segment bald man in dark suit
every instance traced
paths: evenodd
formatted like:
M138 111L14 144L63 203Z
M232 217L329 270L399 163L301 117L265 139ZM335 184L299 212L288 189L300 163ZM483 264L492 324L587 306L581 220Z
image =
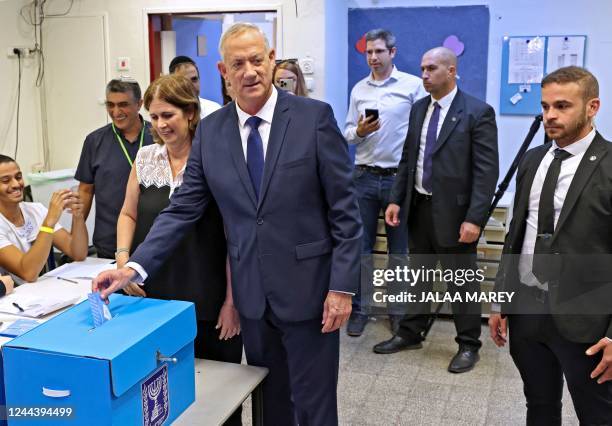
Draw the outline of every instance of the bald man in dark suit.
M411 109L409 128L391 198L392 202L386 210L386 222L392 226L398 226L401 221L407 221L411 268L435 269L438 259L445 270L476 269L476 245L491 203L498 177L497 129L494 111L492 107L458 89L456 84L457 58L450 49L439 47L426 52L421 62L423 85L430 95L416 102ZM451 372L460 373L471 370L479 359L481 308L479 303L452 302L459 349L447 368ZM375 345L374 352L384 354L422 347L423 335L430 317L430 303L410 303L397 332L391 339ZM449 283L449 292L468 290Z

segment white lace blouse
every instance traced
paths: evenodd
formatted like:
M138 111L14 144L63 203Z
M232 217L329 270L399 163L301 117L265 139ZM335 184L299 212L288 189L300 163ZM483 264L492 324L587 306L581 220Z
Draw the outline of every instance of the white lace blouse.
M165 186L170 186L169 197L173 194L174 190L182 184L185 169L185 165L177 174L176 177L172 178L172 172L166 146L158 144L154 144L143 147L138 151L135 162L137 178L139 184L145 187L155 186L158 188Z

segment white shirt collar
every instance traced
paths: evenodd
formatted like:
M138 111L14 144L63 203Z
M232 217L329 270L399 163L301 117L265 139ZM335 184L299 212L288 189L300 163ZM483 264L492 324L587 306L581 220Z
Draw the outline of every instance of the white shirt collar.
M432 105L435 101L436 102L440 105L441 109L445 109L449 108L457 93L458 89L456 85L455 86L452 91L440 99L438 100L434 99L433 96L430 96Z
M263 106L255 115L260 118L267 123L271 124L274 112L278 97L278 93L276 88L272 85L272 93L266 102ZM239 121L241 127L245 127L247 119L251 117L251 115L245 112L238 106L238 102L235 102Z
M369 75L367 82L372 85L379 86L385 85L388 81L392 80L397 81L400 77L399 72L396 67L397 66L393 65L392 71L388 78L384 80L375 80L371 71Z
M584 154L590 145L594 138L597 132L594 127L585 137L569 145L562 149L568 152L573 156ZM554 140L548 152L553 153L555 149L560 148Z

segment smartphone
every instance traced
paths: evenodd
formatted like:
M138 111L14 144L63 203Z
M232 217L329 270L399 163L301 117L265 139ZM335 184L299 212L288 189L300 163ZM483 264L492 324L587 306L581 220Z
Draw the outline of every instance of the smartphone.
M378 109L365 109L365 118L372 117L374 118L369 121L371 122L376 121L379 117L379 113Z
M291 79L279 79L277 86L280 89L291 92L293 93L295 89L295 80Z

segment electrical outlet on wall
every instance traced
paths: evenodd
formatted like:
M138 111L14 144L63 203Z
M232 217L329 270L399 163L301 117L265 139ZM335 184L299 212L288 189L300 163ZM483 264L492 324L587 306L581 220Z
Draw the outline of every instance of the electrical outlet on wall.
M307 56L299 60L299 64L303 74L307 75L314 74L314 60L311 56Z

